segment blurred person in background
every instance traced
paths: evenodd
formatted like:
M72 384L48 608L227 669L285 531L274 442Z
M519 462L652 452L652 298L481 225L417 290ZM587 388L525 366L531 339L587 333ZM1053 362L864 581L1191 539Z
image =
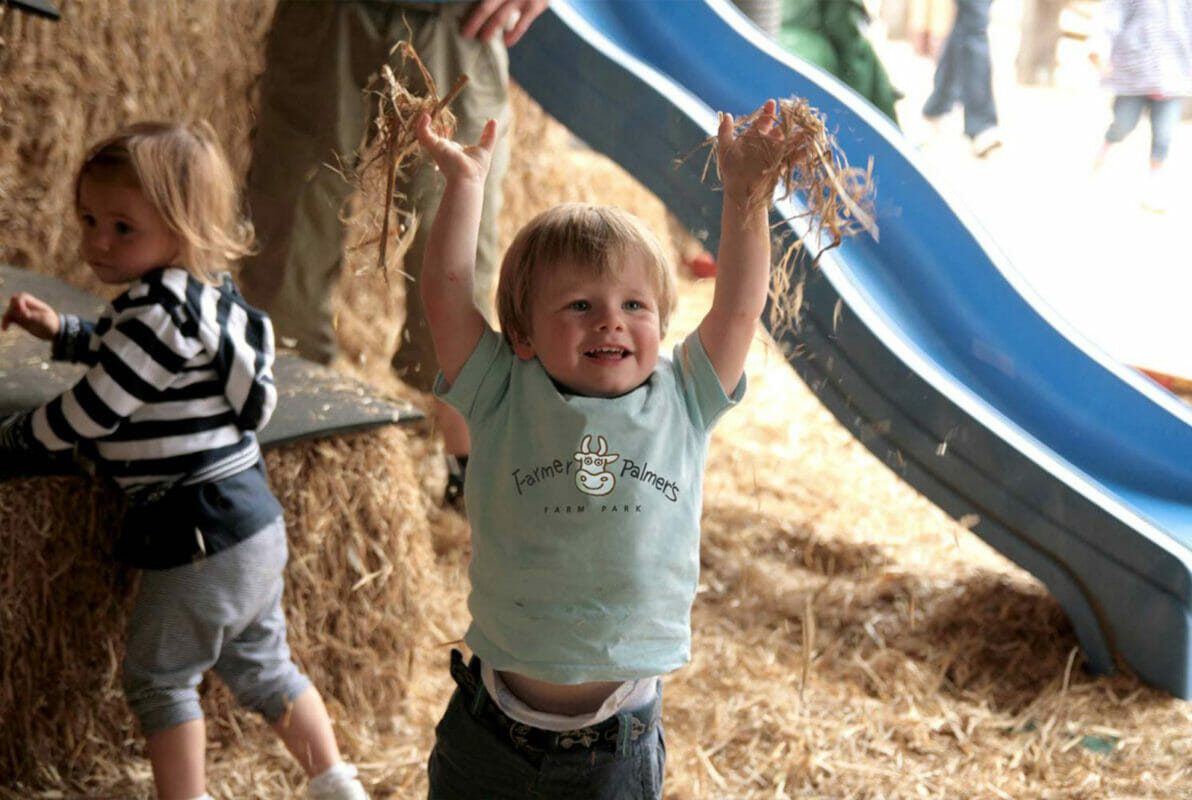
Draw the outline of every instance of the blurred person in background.
M1061 32L1060 15L1069 0L1024 0L1021 29L1020 43L1015 62L1017 81L1024 85L1053 84L1057 58L1056 54Z
M1113 146L1130 134L1137 125L1144 110L1150 115L1151 135L1149 183L1143 199L1144 206L1155 211L1166 210L1171 189L1166 167L1171 141L1178 125L1186 99L1192 96L1192 0L1104 0L1097 30L1091 41L1090 58L1102 73L1102 82L1113 94L1113 118L1096 159L1095 166L1100 167Z
M897 123L895 102L901 95L891 84L888 75L866 35L871 20L864 0L782 0L782 26L777 41L787 50L821 67L836 76L868 100L884 114Z
M939 58L935 74L933 91L923 106L923 116L933 123L950 111L958 101L964 110L964 133L970 139L974 155L984 157L1003 143L997 125L997 115L992 86L992 72L988 31L992 0L956 0L956 13L952 27Z

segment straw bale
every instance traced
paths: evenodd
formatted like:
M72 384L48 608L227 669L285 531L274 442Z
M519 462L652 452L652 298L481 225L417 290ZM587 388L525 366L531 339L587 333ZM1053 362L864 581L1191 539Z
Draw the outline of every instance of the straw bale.
M290 548L285 599L289 638L295 657L325 697L334 715L360 723L399 716L411 681L411 654L423 636L423 604L436 587L427 498L416 461L420 450L405 431L391 427L372 432L292 444L267 454L271 482L285 509ZM46 770L51 764L63 782L94 780L106 763L122 761L137 732L123 700L119 680L126 616L137 573L109 561L104 556L124 509L118 492L84 477L23 478L0 484L0 598L5 635L0 644L0 717L5 720L5 736L0 738L0 775L35 785L50 783ZM208 679L203 693L211 738L219 746L260 738L261 723L237 709L217 679Z
M140 2L136 0L68 1L59 4L63 18L57 23L19 12L0 3L0 217L0 261L60 276L83 288L101 288L77 256L77 225L61 223L73 219L72 177L88 146L133 121L162 118L210 121L219 135L238 175L246 170L252 115L252 93L262 60L261 46L275 2Z

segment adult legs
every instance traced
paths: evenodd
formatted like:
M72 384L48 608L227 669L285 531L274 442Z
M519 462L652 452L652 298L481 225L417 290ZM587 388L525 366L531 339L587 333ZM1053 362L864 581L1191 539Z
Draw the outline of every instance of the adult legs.
M960 77L959 66L960 42L955 24L946 39L938 60L934 75L933 90L924 105L922 112L925 117L930 118L939 117L949 112L960 97L959 84Z
M491 320L492 293L497 260L497 221L501 204L501 184L509 161L508 122L508 56L498 37L492 42L461 38L457 32L470 8L465 4L444 4L440 12L430 14L414 31L413 44L443 95L462 74L469 75L469 84L451 107L458 121L455 140L469 144L477 140L488 118L498 120L498 139L486 185L477 254L474 300L483 314ZM407 295L406 306L407 315L392 363L404 381L425 391L432 389L437 363L417 282L431 222L438 208L445 182L428 160L417 168L407 183L398 187L421 219L404 262ZM403 76L418 91L422 90L420 76L416 73Z
M953 32L959 39L959 59L960 87L964 110L964 128L966 136L973 138L998 124L992 88L992 72L988 32L991 0L958 0L956 21Z
M1025 0L1024 4L1019 48L1015 63L1018 81L1023 84L1034 85L1039 83L1041 74L1045 76L1048 83L1052 81L1056 64L1056 49L1061 34L1060 17L1067 0Z
M485 189L476 260L474 300L481 312L492 321L492 297L498 260L497 224L502 200L501 185L509 163L508 56L499 36L488 42L460 37L459 30L471 4L443 4L436 12L406 15L412 26L412 42L442 96L463 73L469 76L468 86L451 107L457 119L456 141L470 143L477 140L488 118L498 121L498 137ZM445 183L428 160L398 190L407 196L420 221L404 259L406 316L392 363L396 372L405 382L426 392L432 388L437 364L418 284L430 223L436 213ZM468 454L470 447L466 425L458 414L440 402L436 409L436 420L443 435L446 453L457 456ZM423 90L421 75L412 71L403 76L418 91ZM394 23L401 24L404 37L405 23L398 19Z
M247 201L258 238L259 252L242 263L241 282L247 299L270 313L279 336L295 340L299 353L324 364L335 356L332 297L342 264L344 230L340 215L354 187L336 170L340 164L350 168L366 129L366 102L361 90L387 56L388 45L379 31L376 9L360 3L282 2L277 7L266 46L266 63L261 85L261 105L246 190Z

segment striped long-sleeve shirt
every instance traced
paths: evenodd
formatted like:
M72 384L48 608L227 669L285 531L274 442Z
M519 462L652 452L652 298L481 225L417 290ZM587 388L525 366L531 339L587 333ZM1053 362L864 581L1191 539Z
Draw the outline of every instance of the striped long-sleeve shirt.
M1104 0L1100 16L1100 29L1093 42L1093 48L1108 58L1109 70L1104 83L1114 94L1177 97L1192 97L1192 0Z
M116 299L94 325L65 314L53 351L55 359L86 363L91 368L70 390L8 424L14 434L51 452L69 450L82 443L95 458L100 470L133 493L152 486L203 483L228 477L253 466L261 455L254 432L266 424L277 402L272 376L273 336L268 317L244 303L228 278L218 287L202 283L180 268L164 268L147 274Z
M85 363L90 368L74 386L37 409L10 417L0 427L0 451L68 451L76 448L129 494L131 503L116 555L138 566L165 568L224 548L251 535L282 512L266 484L256 432L268 422L278 399L272 376L274 341L269 317L245 303L227 276L219 287L205 284L180 268L167 267L152 271L130 285L93 324L65 314L53 348L54 359Z

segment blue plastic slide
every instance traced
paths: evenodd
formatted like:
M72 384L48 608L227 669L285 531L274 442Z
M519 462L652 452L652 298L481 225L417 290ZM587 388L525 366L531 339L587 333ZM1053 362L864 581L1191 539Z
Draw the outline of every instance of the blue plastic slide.
M511 53L513 76L548 112L651 189L690 229L707 232L709 250L718 246L719 197L700 181L702 156L676 169L673 161L716 130L716 109L744 115L772 97L802 96L822 112L851 164L875 163L880 243L863 234L826 253L815 270L805 260L794 267L804 283L800 329L778 334L791 365L834 415L891 469L952 516L972 522L975 533L1046 583L1071 618L1091 672L1110 672L1118 656L1146 681L1186 699L1192 691L1192 410L1145 378L1098 352L1040 302L973 222L924 177L900 132L852 91L819 69L781 51L724 0L557 0ZM796 203L775 204L775 223L803 210ZM797 222L784 225L796 237L806 233ZM805 250L818 251L812 234Z

